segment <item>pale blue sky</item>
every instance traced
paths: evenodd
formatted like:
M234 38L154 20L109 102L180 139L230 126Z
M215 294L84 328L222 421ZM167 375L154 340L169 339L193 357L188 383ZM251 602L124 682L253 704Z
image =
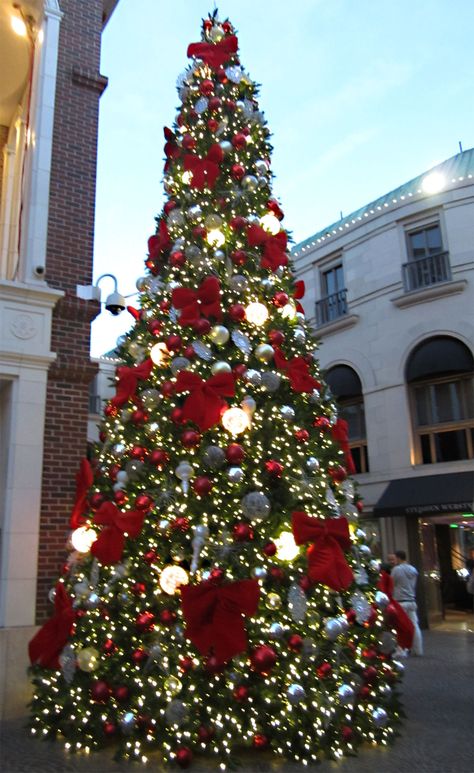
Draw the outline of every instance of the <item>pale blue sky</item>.
M344 216L458 152L458 140L465 149L474 146L474 3L470 0L285 0L227 0L218 4L221 18L228 16L238 31L241 62L255 82L261 83L260 102L272 133L274 190L286 214L284 224L298 242L338 219L342 210ZM175 88L176 78L187 65L187 43L199 40L201 18L214 8L213 0L120 0L103 36L101 72L109 77L109 85L101 100L95 248L95 276L108 271L116 275L123 293L133 293L136 279L142 274L148 236L154 231L154 217L162 207L163 125L172 125L179 102ZM93 324L92 354L96 355L114 347L117 336L129 326L132 318L125 312L117 319L103 312ZM103 298L109 286L103 281Z

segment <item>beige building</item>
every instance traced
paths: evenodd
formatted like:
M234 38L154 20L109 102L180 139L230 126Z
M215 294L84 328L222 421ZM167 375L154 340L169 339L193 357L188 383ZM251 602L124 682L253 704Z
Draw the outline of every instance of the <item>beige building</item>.
M320 340L320 361L332 391L339 399L342 413L350 424L350 441L358 473L356 479L365 504L363 513L374 533L382 556L396 548L407 549L411 561L419 567L422 578L420 597L425 621L434 621L451 610L461 609L468 603L463 578L466 560L474 554L473 508L474 492L474 148L456 155L297 245L292 254L298 277L306 282L305 311Z

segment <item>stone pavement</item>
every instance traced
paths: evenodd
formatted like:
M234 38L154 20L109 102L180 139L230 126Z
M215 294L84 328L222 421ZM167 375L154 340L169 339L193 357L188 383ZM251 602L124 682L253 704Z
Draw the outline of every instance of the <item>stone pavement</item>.
M403 692L403 699L407 718L400 738L389 749L367 748L360 752L358 758L345 758L339 762L326 761L310 768L254 754L242 761L241 773L302 773L306 771L321 773L474 773L474 637L473 632L457 630L438 630L425 632L426 655L422 658L410 658L407 663ZM101 753L87 758L75 755L66 755L61 745L34 740L19 722L3 722L0 736L0 773L139 773L157 773L162 769L157 761L152 759L147 766L134 763L114 762L111 754ZM191 772L219 771L213 762L200 759L193 764Z

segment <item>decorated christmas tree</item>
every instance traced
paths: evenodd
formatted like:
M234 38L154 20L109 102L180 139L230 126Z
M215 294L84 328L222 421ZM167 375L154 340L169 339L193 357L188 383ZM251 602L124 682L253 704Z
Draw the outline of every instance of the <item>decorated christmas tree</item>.
M153 748L185 768L197 752L215 756L224 768L241 748L269 751L307 764L324 756L350 754L363 742L386 744L394 737L398 720L395 686L401 666L394 661L396 612L388 596L376 588L380 571L358 522L359 503L349 476L353 471L345 424L319 373L314 341L299 303L305 288L293 279L282 210L272 194L269 130L257 103L257 87L239 63L237 38L230 21L219 22L216 12L203 22L202 41L189 46L190 65L177 81L181 102L173 129L166 129L164 184L167 198L148 246L145 275L138 280L140 302L133 328L120 345L115 394L105 407L96 459L82 462L71 521L70 554L52 596L55 612L29 645L35 691L32 707L32 730L39 737L62 737L72 750L92 750L114 742L125 757L144 759Z

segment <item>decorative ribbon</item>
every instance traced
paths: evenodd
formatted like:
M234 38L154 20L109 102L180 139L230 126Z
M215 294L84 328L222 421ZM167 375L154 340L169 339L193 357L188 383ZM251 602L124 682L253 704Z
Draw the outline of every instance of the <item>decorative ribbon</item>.
M290 360L287 359L280 348L274 346L274 358L276 366L288 375L292 389L297 392L301 393L306 392L310 393L321 386L319 381L310 375L309 370L309 365L303 357L295 357Z
M130 305L126 306L127 310L135 320L140 320L141 318L141 311L137 309Z
M57 582L54 602L55 610L54 616L46 622L29 643L29 655L31 664L56 670L60 668L59 656L73 630L75 615L72 604L72 600L66 591L63 583Z
M338 442L344 454L346 470L351 475L355 474L356 470L349 445L348 438L348 424L346 420L339 418L332 427L331 430L332 438L337 442Z
M184 158L184 170L192 173L191 187L202 190L206 187L213 188L217 179L220 174L220 165L224 156L223 151L220 145L217 143L212 145L206 156L202 158L194 154L187 154Z
M294 538L297 545L312 542L307 552L308 562L308 575L312 581L322 583L337 591L342 591L348 588L353 580L353 573L344 556L344 551L352 548L347 519L343 517L331 519L319 519L313 518L301 511L292 512L292 526Z
M299 280L294 283L294 291L293 296L296 302L296 308L297 312L304 314L304 310L303 306L299 303L299 299L303 298L305 294L305 283L303 280Z
M120 366L117 369L118 380L116 393L110 402L116 407L121 407L127 402L129 398L135 395L137 387L138 380L145 380L149 378L153 367L152 359L148 358L139 365L134 367Z
M208 317L212 316L217 320L222 320L222 312L220 304L220 284L218 279L213 276L208 276L203 281L197 291L185 288L176 288L172 293L172 305L177 309L181 311L178 322L182 326L192 326L196 324L202 316Z
M94 515L94 523L105 527L101 531L96 541L92 543L91 552L102 564L108 565L118 563L122 557L125 544L125 533L130 537L136 537L140 533L145 515L143 511L132 510L128 511L121 511L111 502L104 502Z
M411 649L413 643L414 631L414 626L400 603L393 598L394 581L388 572L382 570L378 584L379 590L386 594L390 602L385 611L389 613L393 622L393 627L396 631L398 645L404 649Z
M192 586L181 586L182 613L186 621L186 634L202 655L208 655L211 650L221 666L235 655L247 649L247 637L243 617L255 615L258 605L260 589L257 580L243 580L218 586L211 580Z
M247 230L247 239L249 246L263 246L263 256L261 260L261 267L270 269L274 272L281 266L285 266L288 262L288 258L286 254L287 242L287 235L285 231L281 231L275 235L270 234L261 227L253 223Z
M87 495L93 481L93 472L88 460L85 458L81 460L79 470L76 474L76 495L75 502L70 519L70 528L75 529L82 525L86 521L83 517L87 504Z
M171 242L167 226L165 221L161 218L159 225L158 232L150 237L148 240L148 244L149 258L153 260L157 259L164 252L171 246Z
M231 56L237 52L238 46L238 41L236 36L232 35L224 38L217 43L193 43L188 46L187 53L187 57L192 57L199 58L213 69L217 69L222 66Z
M183 370L178 372L175 388L176 392L190 391L190 393L183 406L183 419L194 422L202 432L219 423L223 410L227 409L227 403L221 396L233 397L235 393L234 375L228 372L214 375L205 382L198 374Z

